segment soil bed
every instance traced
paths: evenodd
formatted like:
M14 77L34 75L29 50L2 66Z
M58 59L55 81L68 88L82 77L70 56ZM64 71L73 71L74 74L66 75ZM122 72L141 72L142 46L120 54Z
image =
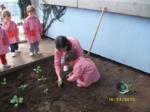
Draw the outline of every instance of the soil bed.
M150 91L149 87L150 83L150 75L146 74L131 69L115 63L104 59L91 57L94 61L99 69L101 76L101 80L98 82L87 88L78 88L75 84L66 82L62 88L58 88L56 83L57 79L54 70L53 59L47 59L35 64L24 68L12 73L10 73L0 78L1 82L5 76L7 80L7 85L0 85L0 108L1 106L0 112L150 112L149 101L150 103ZM127 81L133 84L136 89L136 92L131 94L121 95L116 88L116 84L122 80ZM14 108L10 101L10 99L15 95L25 98L24 99L23 103L18 108ZM40 66L43 72L37 75L33 70L38 66ZM24 84L29 85L23 90L19 89L18 87ZM133 101L121 101L116 99L120 98L123 100L128 98ZM41 75L48 79L45 81L40 81ZM114 101L109 100L113 98Z

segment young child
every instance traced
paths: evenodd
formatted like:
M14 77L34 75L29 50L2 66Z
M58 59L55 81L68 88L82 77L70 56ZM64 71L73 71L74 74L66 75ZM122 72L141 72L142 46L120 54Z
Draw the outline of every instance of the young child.
M56 46L54 54L54 59L55 69L58 80L58 86L60 87L62 83L61 68L64 68L61 66L63 66L65 61L64 60L65 55L68 51L73 50L74 50L76 55L78 56L76 57L83 56L83 50L79 42L76 38L63 36L58 36L55 41L55 46Z
M4 10L2 14L3 18L2 28L5 29L6 32L9 39L10 44L10 48L12 57L15 57L17 55L15 54L21 52L19 51L18 50L19 44L18 46L19 40L19 36L17 24L11 20L11 14L8 10Z
M6 11L6 8L4 4L1 4L0 7L0 25L2 25L2 14L5 9Z
M9 52L9 41L7 37L6 33L0 26L0 58L4 69L5 68L10 68L11 66L7 64L6 55L7 52Z
M29 44L30 44L30 49L29 47L30 52L29 55L32 56L35 54L40 54L39 47L39 43L41 39L42 32L43 30L42 25L39 20L37 16L35 14L35 8L32 6L30 5L26 8L28 16L25 20L23 24L23 27L25 35Z
M92 60L88 58L80 57L77 58L76 53L75 55L74 51L71 51L67 53L65 57L65 62L71 65L72 67L73 65L73 70L68 76L67 80L71 82L75 82L74 81L76 82L78 87L87 87L96 82L100 79L100 75L98 70L96 66Z

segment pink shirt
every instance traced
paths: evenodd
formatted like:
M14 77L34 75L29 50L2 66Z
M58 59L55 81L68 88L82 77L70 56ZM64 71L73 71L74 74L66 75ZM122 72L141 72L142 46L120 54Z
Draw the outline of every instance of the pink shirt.
M99 80L100 79L100 75L98 70L96 66L92 60L88 58L80 57L76 60L75 66L74 64L73 68L72 75L69 76L67 80L71 82L74 81L75 81L84 87L88 87L89 86L93 83Z
M58 77L60 75L61 63L61 59L64 55L65 56L66 53L65 52L61 52L56 49L55 50L54 58L55 70ZM72 49L74 49L78 57L83 56L83 50L79 42L76 38L70 37L66 38L69 40L72 46Z
M9 39L10 44L18 43L19 41L19 37L18 28L16 23L12 21L8 22L7 21L3 21L2 28L3 26L3 30L4 28L6 32Z
M0 26L0 55L6 54L9 50L9 41L7 37L6 33Z
M39 20L38 17L34 16L28 16L25 20L23 26L24 31L26 38L29 43L39 42L41 39L41 35L43 30L42 25Z

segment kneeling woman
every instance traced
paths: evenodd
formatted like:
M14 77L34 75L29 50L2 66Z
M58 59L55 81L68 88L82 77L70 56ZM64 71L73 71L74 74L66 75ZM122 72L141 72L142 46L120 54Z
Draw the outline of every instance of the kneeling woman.
M74 50L77 57L82 56L83 56L83 50L79 42L76 38L63 36L58 36L55 41L56 48L55 49L54 59L55 69L58 80L58 86L60 87L62 83L62 78L61 74L62 75L61 71L61 67L63 66L65 62L64 58L67 52L71 51L69 50Z

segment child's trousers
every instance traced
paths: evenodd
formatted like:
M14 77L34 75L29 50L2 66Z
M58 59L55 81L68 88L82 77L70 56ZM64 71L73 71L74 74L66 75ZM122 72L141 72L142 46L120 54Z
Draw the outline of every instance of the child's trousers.
M16 52L14 51L18 50L18 43L13 43L15 44L10 44L11 53L12 52Z
M39 51L39 42L33 42L35 43L30 43L30 50L29 48L30 52L34 53L38 53Z
M0 58L3 65L7 64L6 55L4 54L2 55L0 55Z

